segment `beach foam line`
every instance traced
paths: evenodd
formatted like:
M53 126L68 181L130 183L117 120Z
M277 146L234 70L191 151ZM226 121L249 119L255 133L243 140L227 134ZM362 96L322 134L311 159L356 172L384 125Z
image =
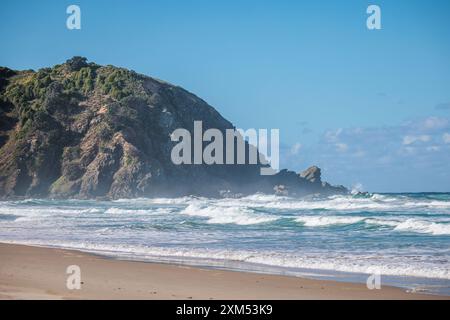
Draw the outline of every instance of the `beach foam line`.
M448 266L442 265L438 267L429 265L427 263L417 264L406 261L396 261L396 256L387 256L378 261L373 261L369 256L353 255L325 256L321 254L308 254L302 255L291 253L280 253L269 251L255 251L197 248L187 248L147 247L131 245L110 245L94 243L57 242L48 241L44 242L28 241L13 241L0 239L0 242L9 243L55 247L78 250L126 259L160 262L176 262L197 265L221 266L223 265L232 266L235 262L254 264L273 267L344 272L365 274L380 273L384 275L417 277L450 280L450 270ZM251 270L250 264L247 269Z

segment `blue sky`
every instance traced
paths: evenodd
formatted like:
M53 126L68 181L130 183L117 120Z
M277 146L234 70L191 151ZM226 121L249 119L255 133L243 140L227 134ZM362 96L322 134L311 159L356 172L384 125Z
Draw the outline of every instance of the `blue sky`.
M126 67L179 85L203 98L237 126L243 128L279 128L282 147L281 164L298 171L314 163L322 166L326 180L351 186L358 185L369 191L450 191L450 4L449 0L367 1L357 0L335 1L236 1L189 0L129 1L57 1L45 0L35 1L7 0L1 2L0 19L1 38L0 65L18 69L35 69L60 63L75 55L81 55L100 64L111 64ZM366 27L366 9L369 4L379 4L382 14L382 30L369 31ZM66 29L66 7L71 4L80 5L82 15L82 30Z

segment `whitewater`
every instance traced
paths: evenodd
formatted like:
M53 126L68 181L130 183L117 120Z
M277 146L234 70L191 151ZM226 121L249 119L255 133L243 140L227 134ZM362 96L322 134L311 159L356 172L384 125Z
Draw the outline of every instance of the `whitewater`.
M27 244L76 249L124 259L182 263L202 266L363 282L371 273L381 273L384 284L398 285L412 291L450 294L450 193L415 193L411 194L383 194L296 198L256 194L241 198L214 199L193 197L145 199L124 199L113 201L32 199L17 201L0 201L0 242Z

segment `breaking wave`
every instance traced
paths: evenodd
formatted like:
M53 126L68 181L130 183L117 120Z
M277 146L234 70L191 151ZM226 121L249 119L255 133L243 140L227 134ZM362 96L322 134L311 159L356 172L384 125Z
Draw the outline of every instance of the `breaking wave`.
M184 209L179 213L186 215L204 217L208 218L207 223L214 224L229 224L231 223L239 225L247 225L263 223L277 220L279 218L271 216L260 214L256 214L253 210L241 207L206 206L202 206L197 204L190 204Z
M364 217L353 217L331 216L324 216L320 217L312 216L307 216L303 217L299 217L294 220L306 226L311 227L319 226L340 225L348 225L364 221Z
M358 194L342 196L296 198L257 194L241 198L214 199L198 197L121 199L113 201L52 200L32 199L17 201L0 201L0 241L65 247L101 253L124 258L164 261L184 261L214 266L228 266L242 263L249 264L246 268L271 272L277 267L283 272L297 272L301 269L333 270L337 272L367 273L375 269L386 275L444 279L450 279L450 194L425 194Z

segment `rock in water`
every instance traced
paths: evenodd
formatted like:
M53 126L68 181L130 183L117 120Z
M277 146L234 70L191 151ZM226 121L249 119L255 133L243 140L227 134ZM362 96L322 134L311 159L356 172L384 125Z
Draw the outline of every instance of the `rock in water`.
M345 188L320 183L320 169L316 168L304 176L285 170L273 176L260 176L260 165L174 165L171 160L171 151L175 144L169 137L176 128L184 128L193 133L194 121L203 121L203 130L217 127L223 134L226 129L234 129L233 125L204 101L193 94L177 86L121 68L90 63L83 57L75 57L62 64L38 70L15 71L0 67L0 198L29 197L77 198L117 198L198 195L204 196L243 195L258 192L294 195L347 192Z
M313 183L321 184L321 169L316 166L311 166L306 170L301 173L300 176L305 179Z

